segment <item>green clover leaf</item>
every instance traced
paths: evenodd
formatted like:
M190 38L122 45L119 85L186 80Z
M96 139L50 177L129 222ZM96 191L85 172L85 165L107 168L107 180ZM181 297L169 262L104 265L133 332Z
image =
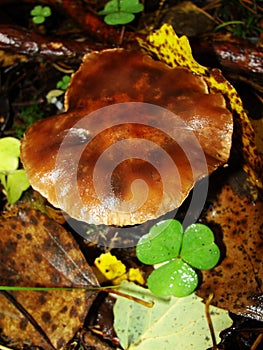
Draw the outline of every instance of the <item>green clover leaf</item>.
M197 274L193 268L186 263L180 258L176 258L154 270L150 275L148 279L148 287L150 291L156 295L163 297L173 295L177 297L182 297L186 296L190 294L194 291L197 286L198 282L198 278Z
M181 251L181 255L182 259L197 269L206 270L210 269L216 265L219 259L220 255L220 251L218 247L214 242L214 237L213 233L206 225L200 224L192 224L185 230L184 235Z
M102 15L106 15L104 19L105 22L110 25L117 25L122 24L120 25L126 24L132 21L135 17L134 13L138 13L142 11L143 11L144 7L138 0L112 0L107 3L106 4L103 10L99 11L98 14Z
M107 15L113 13L118 12L120 9L118 5L118 0L112 0L107 3L106 4L103 10L99 11L98 14L103 15Z
M124 1L120 1L121 6L121 11L126 12L134 13L138 13L142 11L143 11L144 7L143 4L139 3L139 1L137 0L132 0L134 1L126 0L127 1L122 0Z
M155 225L150 229L149 233L143 236L139 241L136 248L136 253L139 260L144 263L153 265L157 264L164 263L153 271L148 278L148 288L155 294L159 296L164 296L173 295L177 297L181 297L191 294L197 286L198 282L198 276L195 269L210 269L216 265L220 256L220 251L214 240L213 232L206 226L202 224L192 224L184 232L181 224L177 220L169 219L161 222Z
M163 221L155 225L151 228L149 233L143 236L140 240L136 248L136 255L140 261L146 264L158 264L170 260L178 255L181 247L183 234L183 230L182 226L179 221L173 220L172 219Z
M30 13L33 18L32 19L35 24L41 24L45 22L46 17L52 16L51 15L52 13L50 8L49 6L45 6L37 5L32 9Z
M67 88L71 78L70 77L69 75L64 75L66 76L63 76L61 80L57 82L56 87L59 89L61 89L65 91Z
M119 24L123 25L128 23L132 21L135 17L132 13L120 12L119 13L115 12L117 13L112 13L105 16L104 21L109 25L119 25Z

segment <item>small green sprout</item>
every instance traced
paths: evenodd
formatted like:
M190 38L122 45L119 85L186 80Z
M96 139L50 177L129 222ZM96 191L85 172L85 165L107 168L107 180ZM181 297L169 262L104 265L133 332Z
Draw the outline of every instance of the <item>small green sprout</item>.
M15 203L21 196L23 191L25 191L30 185L24 170L22 169L18 169L19 165L20 147L20 140L12 137L6 137L1 139L0 140L0 181L5 191L7 198L8 202L11 204Z
M143 11L144 7L138 0L110 0L112 1L107 2L103 10L99 12L97 12L101 15L105 15L104 21L109 25L123 25L128 23L132 21L135 17L134 13L138 13L142 11Z
M37 24L41 24L44 23L47 17L51 16L52 13L50 8L49 6L45 6L37 5L31 10L30 15L31 13L33 23Z
M139 260L144 263L152 265L164 263L152 272L148 278L148 287L151 292L159 296L166 296L173 295L177 297L182 297L191 294L196 288L198 284L198 276L195 269L208 270L216 265L220 256L220 251L214 240L213 232L205 225L201 224L192 224L183 232L183 228L179 221L171 219L160 222L153 226L148 234L144 235L139 241L136 248L136 253Z
M56 86L57 88L62 90L65 91L66 91L67 88L71 78L70 77L69 75L64 75L61 80L57 82Z

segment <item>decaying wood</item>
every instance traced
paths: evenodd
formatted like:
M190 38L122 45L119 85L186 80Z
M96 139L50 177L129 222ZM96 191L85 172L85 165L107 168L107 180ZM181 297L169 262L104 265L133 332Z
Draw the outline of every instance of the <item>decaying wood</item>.
M193 43L193 49L197 58L201 58L205 56L214 57L222 68L236 79L245 81L251 81L259 91L263 83L263 48L254 45L242 40L235 39L228 37L215 37L203 40L196 39ZM32 31L19 27L11 27L3 24L0 28L0 49L17 55L20 54L30 57L35 57L39 56L49 58L53 60L70 59L81 60L84 54L94 51L98 51L104 48L110 47L110 43L106 45L101 42L89 44L86 40L78 41L69 39L59 38L53 39L39 35ZM130 47L136 45L136 41L134 36L133 40L123 43L122 47ZM105 39L102 36L102 41Z
M97 45L89 44L85 42L80 42L72 40L56 39L52 39L48 37L44 37L20 27L13 27L2 25L4 26L0 26L0 49L17 54L25 55L30 57L39 56L55 59L70 59L81 58L84 54L98 49Z
M263 85L263 48L242 39L234 38L228 35L223 36L219 35L212 35L206 38L197 38L193 41L192 46L197 57L206 58L206 60L211 60L212 56L218 63L223 70L231 75L235 75L237 80L245 80L249 80L259 85ZM211 63L204 62L209 66Z

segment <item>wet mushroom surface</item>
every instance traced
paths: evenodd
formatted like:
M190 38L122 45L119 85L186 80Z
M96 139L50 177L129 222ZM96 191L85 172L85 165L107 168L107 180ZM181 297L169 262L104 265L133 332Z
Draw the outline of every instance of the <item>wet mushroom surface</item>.
M31 185L53 204L74 218L89 223L124 226L138 224L158 217L180 206L196 182L207 176L228 159L231 146L233 126L232 114L226 107L224 97L220 94L209 94L208 88L203 79L194 75L186 68L172 68L142 53L123 49L113 49L86 55L80 69L74 74L66 95L67 112L39 121L28 128L22 141L21 159Z

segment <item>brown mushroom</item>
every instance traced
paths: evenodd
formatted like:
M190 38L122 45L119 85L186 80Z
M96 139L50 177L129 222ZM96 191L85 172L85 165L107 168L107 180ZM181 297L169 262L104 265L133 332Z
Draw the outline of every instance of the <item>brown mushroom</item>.
M203 79L193 74L185 68L172 68L142 53L120 49L111 49L87 54L80 68L74 75L67 91L65 104L68 112L36 122L28 128L22 141L21 158L32 187L48 199L53 205L62 209L73 218L90 223L124 226L138 224L160 216L180 206L197 181L207 176L219 166L226 162L229 156L233 126L232 116L226 107L224 97L219 94L209 94L207 86Z

